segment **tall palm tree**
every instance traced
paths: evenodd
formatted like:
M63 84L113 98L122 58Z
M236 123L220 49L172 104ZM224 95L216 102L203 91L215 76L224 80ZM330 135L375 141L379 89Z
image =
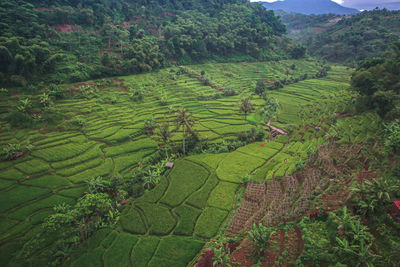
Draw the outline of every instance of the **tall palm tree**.
M193 128L192 130L194 123L194 119L192 118L192 114L187 111L184 107L180 107L175 114L176 116L175 122L177 123L177 128L178 130L181 126L183 130L183 143L182 141L183 149L183 153L185 156L185 138L187 133L193 133Z
M170 124L166 123L158 126L158 130L157 128L155 139L158 141L162 142L165 148L166 155L167 159L169 159L168 150L168 146L173 135L172 131L170 131L169 125Z
M247 117L248 113L252 111L253 108L251 103L251 99L250 97L246 97L242 99L241 98L239 105L240 111L244 113L245 126L245 130L247 133Z

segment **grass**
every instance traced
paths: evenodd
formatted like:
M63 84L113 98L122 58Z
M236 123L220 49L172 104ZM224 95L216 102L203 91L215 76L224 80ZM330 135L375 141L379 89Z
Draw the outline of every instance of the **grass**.
M59 191L59 194L65 196L69 197L78 198L82 196L83 194L87 189L87 187L85 186L79 186L81 187L77 187L66 189Z
M69 180L73 183L80 183L85 181L91 178L99 176L104 176L110 173L111 173L113 167L113 163L112 159L108 158L107 158L103 164L97 167L90 169L84 171L72 176L68 177Z
M258 142L256 143L250 144L244 147L239 148L237 151L250 155L266 160L270 158L279 151L275 149L270 147L268 142L266 143L262 142Z
M175 209L175 213L179 216L179 220L178 224L174 231L175 236L176 235L180 235L191 236L193 233L196 222L197 219L201 212L201 211L192 207L184 205L181 205Z
M39 187L43 187L51 189L62 188L72 185L72 183L65 178L55 175L45 175L40 177L27 180L24 181L23 184Z
M118 237L119 233L117 231L113 231L108 235L107 236L107 237L103 239L100 245L101 246L107 249L113 244L114 240Z
M87 246L88 250L92 250L96 248L101 245L102 240L103 240L111 233L111 229L105 228L98 230L96 233L87 240Z
M210 238L214 237L217 233L221 224L222 224L226 217L228 213L227 211L212 207L207 207L202 213L199 218L196 225L194 234L197 236L204 238Z
M218 165L228 154L226 153L223 153L219 154L202 154L191 156L190 155L187 159L197 162L203 163L207 164L210 168L215 169L216 169Z
M70 143L58 146L42 149L33 151L32 156L40 158L47 162L53 162L65 160L72 158L81 154L86 151L96 143L92 142L82 143Z
M141 151L134 153L126 155L115 157L113 158L115 166L114 171L115 173L119 173L125 169L129 167L135 166L135 165L141 161L147 156L153 152L152 150L147 150L149 151L144 150L146 151Z
M152 190L148 192L141 197L136 201L141 202L147 202L154 203L156 202L162 197L168 186L168 183L167 178L163 177L161 177L160 183Z
M71 267L78 267L83 266L92 267L101 266L102 264L102 257L105 251L105 249L101 247L99 247L95 249L94 250L84 254L80 258L75 261L71 263Z
M208 175L208 171L202 167L198 165L185 160L175 162L174 168L170 174L170 186L165 195L160 201L170 206L176 206L183 202L185 198L198 189L205 181Z
M176 224L176 220L169 209L166 207L161 205L148 203L141 203L135 204L143 211L147 221L149 228L150 234L157 235L164 235L169 233L173 228Z
M0 178L16 180L20 180L26 177L26 175L25 175L21 172L20 171L13 168L9 168L11 169L6 169L0 172Z
M43 196L51 192L49 191L51 190L45 189L28 187L24 186L19 186L7 191L0 194L0 203L2 203L0 206L0 212L4 212L12 208L20 205L24 203L35 199L41 196Z
M73 158L68 160L57 162L52 163L51 166L56 169L66 168L67 167L84 162L101 156L103 155L103 153L100 148L102 145L98 144L100 145L96 145L88 151Z
M100 158L95 158L95 159L87 161L82 164L76 165L72 167L64 169L58 170L56 173L59 175L66 177L72 176L79 173L92 168L96 167L100 165L104 162L104 160Z
M145 234L146 232L146 228L142 219L138 211L133 207L129 208L131 209L125 211L121 217L120 222L121 226L124 230L125 231L134 234Z
M10 187L10 186L15 184L15 182L13 181L11 181L0 179L0 190L6 189L6 188Z
M239 185L235 184L226 182L220 182L216 188L212 191L207 203L208 205L209 206L216 207L221 209L230 210L232 209L235 197L235 193Z
M134 266L147 266L148 263L151 259L160 242L160 238L158 238L153 236L149 236L147 237L143 237L141 238L133 249L131 255L131 265Z
M150 262L148 266L155 267L168 267L172 266L177 267L185 267L194 257L203 246L205 244L202 242L191 238L181 237L166 237L161 240L158 248L154 256Z
M18 169L18 170L28 175L29 175L46 172L47 171L50 169L50 166L42 161L37 159L34 159L20 163L14 166Z
M150 149L150 148L154 149L157 145L157 144L153 139L146 137L147 138L140 139L136 141L128 142L121 145L114 146L108 147L104 149L105 152L107 157L111 157L136 151L146 149Z
M210 192L212 191L214 187L218 184L218 180L215 173L211 175L210 176L202 188L195 192L188 198L186 202L191 205L201 209L205 207L209 197Z
M53 196L36 201L33 203L29 205L25 205L21 208L11 213L9 213L9 217L13 219L21 220L22 221L23 220L30 215L37 211L48 208L52 208L56 205L63 203L70 204L68 205L73 205L75 201L70 198L65 197L56 195L51 195Z
M104 266L130 266L130 253L133 246L138 242L138 238L129 234L123 233L118 235L118 236L111 246L111 247L107 249L103 256L104 260Z
M220 163L217 169L217 174L220 179L224 181L236 183L243 183L243 177L248 174L253 170L264 163L264 160L238 152L234 152L227 155Z

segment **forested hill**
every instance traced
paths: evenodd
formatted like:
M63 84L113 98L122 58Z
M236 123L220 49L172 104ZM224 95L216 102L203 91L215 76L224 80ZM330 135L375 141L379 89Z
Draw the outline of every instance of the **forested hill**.
M291 50L298 51L289 41L280 37L285 31L285 27L274 14L258 4L252 4L245 0L179 0L70 0L46 0L12 0L0 1L0 86L25 86L37 81L52 82L72 82L113 75L130 74L148 71L172 64L182 64L209 61L266 60L287 57Z
M276 10L282 10L287 12L291 12L305 14L309 15L310 14L356 14L360 12L356 9L345 7L333 1L329 0L284 0L282 1L278 1L270 3L266 2L261 2L267 9Z
M282 18L283 23L287 26L289 37L298 41L307 47L310 54L330 61L339 62L346 62L352 64L357 61L372 57L379 57L389 48L392 43L400 39L400 11L391 11L384 9L381 10L377 9L372 11L365 11L359 14L350 16L339 16L331 14L318 16L314 15L308 16L300 14L278 13Z

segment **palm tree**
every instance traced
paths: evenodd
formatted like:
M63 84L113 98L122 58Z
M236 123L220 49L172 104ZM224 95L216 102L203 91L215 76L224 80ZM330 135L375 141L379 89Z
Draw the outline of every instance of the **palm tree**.
M149 189L156 185L159 181L160 180L160 176L158 175L157 171L153 170L148 170L148 171L144 177L143 176L144 182L143 184L144 188Z
M175 122L177 123L177 131L181 126L183 130L183 143L182 141L183 147L183 153L185 156L185 139L186 135L188 132L193 133L193 129L192 128L194 124L194 119L192 118L192 114L187 111L184 107L180 107L175 114L176 116Z
M250 97L246 97L242 99L241 100L239 104L240 111L244 113L245 126L245 130L247 133L247 116L248 114L253 108L251 104L251 99Z
M173 135L172 131L170 131L168 123L160 125L159 125L158 129L156 132L155 140L162 142L165 148L166 155L167 159L169 159L168 150L168 146Z

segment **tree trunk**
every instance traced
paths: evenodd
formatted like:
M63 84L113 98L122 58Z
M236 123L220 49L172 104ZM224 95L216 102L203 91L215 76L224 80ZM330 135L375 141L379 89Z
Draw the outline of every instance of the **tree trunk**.
M183 127L183 154L185 157L185 127Z
M247 134L247 115L245 112L245 131Z
M165 147L166 156L169 161L168 149L167 151L167 144Z

